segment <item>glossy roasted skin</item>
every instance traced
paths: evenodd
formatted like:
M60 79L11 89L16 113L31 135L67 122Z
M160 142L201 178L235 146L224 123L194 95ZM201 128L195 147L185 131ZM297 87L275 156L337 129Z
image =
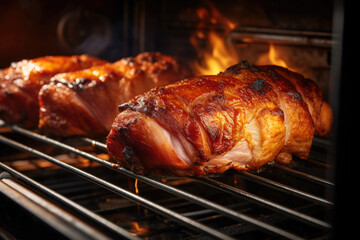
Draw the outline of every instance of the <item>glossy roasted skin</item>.
M37 127L39 115L38 94L40 89L44 84L48 83L55 74L83 69L106 63L105 61L92 57L84 55L78 56L47 56L29 60L24 60L10 64L11 66L0 71L0 118L6 122L12 124L20 124L26 127Z
M190 78L174 84L154 89L120 106L120 113L116 118L107 139L107 147L110 154L122 165L137 173L144 174L148 173L186 175L199 175L211 173L221 173L229 169L243 170L256 169L275 159L284 163L290 162L292 154L305 159L309 153L314 132L318 132L323 135L329 134L332 116L330 108L322 112L321 107L328 106L322 99L321 94L315 84L311 82L311 88L299 90L306 85L298 83L299 79L288 79L288 70L274 66L250 66L246 61L228 68L225 72L215 76L201 76ZM316 124L314 122L323 120L329 122ZM310 101L310 96L316 96L316 100ZM305 92L309 95L303 97L301 92ZM309 108L320 109L310 112Z
M258 88L262 88L267 84L271 87L278 97L280 107L284 114L284 122L286 129L284 145L276 158L279 162L288 163L292 160L292 154L302 158L307 158L311 146L315 128L313 123L312 116L308 110L308 105L303 99L302 95L298 92L295 84L297 84L298 80L286 78L276 70L289 71L283 68L274 66L261 66L251 67L246 61L228 68L224 73L219 74L222 76L231 76L238 79L242 82L250 84ZM254 78L259 79L263 79L264 81L260 81L253 83ZM321 91L315 94L320 94L321 100L322 101ZM314 84L316 90L319 90Z
M51 83L43 86L39 94L40 110L40 116L39 127L45 134L59 136L72 136L77 135L97 137L106 136L109 132L114 119L118 113L118 105L123 103L140 94L154 87L172 83L186 77L190 73L172 57L156 53L144 52L133 58L128 58L122 59L116 62L94 67L80 71L55 75L51 80Z

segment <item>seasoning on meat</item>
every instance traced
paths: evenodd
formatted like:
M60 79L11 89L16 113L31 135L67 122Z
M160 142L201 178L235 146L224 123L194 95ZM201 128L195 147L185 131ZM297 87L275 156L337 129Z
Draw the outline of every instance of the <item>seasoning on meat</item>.
M107 138L107 147L110 154L123 166L139 174L153 173L157 174L198 175L213 173L221 173L229 169L244 170L256 169L274 160L289 164L293 155L304 159L308 157L314 133L324 137L329 133L332 120L331 108L323 99L320 91L316 84L300 75L278 66L255 66L242 62L215 76L197 76L172 84L157 88L138 96L119 107L120 111Z

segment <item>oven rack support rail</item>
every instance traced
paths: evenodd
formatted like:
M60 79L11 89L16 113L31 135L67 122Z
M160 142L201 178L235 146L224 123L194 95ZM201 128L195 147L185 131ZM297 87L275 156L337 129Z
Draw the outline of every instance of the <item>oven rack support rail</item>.
M145 176L136 174L113 163L101 159L87 152L78 149L55 139L44 136L29 130L24 129L16 125L5 125L12 131L22 135L44 143L53 145L59 148L87 159L126 176L133 178L189 201L202 206L241 223L246 223L272 236L290 239L302 239L302 237L280 228L227 207L221 205L164 183L155 179ZM35 149L1 135L0 136L0 142L48 161L79 176L99 185L148 209L196 232L201 233L216 239L232 239L232 237L183 215L161 206L140 196L66 163ZM258 204L314 227L321 229L324 231L330 231L332 227L330 223L313 217L277 203L235 187L226 184L211 178L202 176L204 177L192 177L192 179L230 194L242 199ZM113 233L125 239L137 239L125 230L94 213L65 197L55 192L4 164L0 162L0 168L14 178L22 181L43 193L64 204L79 214L101 225ZM271 188L284 192L322 206L326 208L332 208L333 204L331 201L260 176L256 174L248 172L240 172L239 176ZM276 164L273 166L308 181L327 187L333 187L333 183L325 179L291 169L284 166ZM106 144L87 138L82 138L82 141L98 149L106 151ZM0 180L5 181L11 182L11 177L6 177Z

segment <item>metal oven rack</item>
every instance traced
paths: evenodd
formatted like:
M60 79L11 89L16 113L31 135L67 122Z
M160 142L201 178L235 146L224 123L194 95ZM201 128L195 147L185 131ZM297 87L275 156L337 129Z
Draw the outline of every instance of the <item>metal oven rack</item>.
M53 139L15 125L8 126L2 125L11 132L21 137L13 139L5 134L0 135L1 143L44 160L58 167L69 175L78 177L92 189L96 188L94 199L103 191L109 192L117 198L130 202L127 206L121 208L123 212L132 209L133 215L140 215L139 208L143 209L147 214L153 216L148 222L157 221L162 222L160 230L148 224L147 232L130 232L128 225L123 223L126 219L119 222L106 215L107 210L95 208L76 200L78 198L60 191L46 183L46 178L51 172L38 180L30 174L23 173L6 162L0 162L0 196L18 204L67 238L74 239L140 239L167 239L170 232L178 231L178 239L234 239L244 235L253 234L271 239L285 238L286 239L325 238L331 234L331 223L330 218L333 207L332 196L334 185L331 181L331 166L324 159L331 149L330 142L317 138L314 144L320 150L312 150L309 160L296 159L290 167L274 163L257 172L232 172L213 176L170 178L166 180L153 176L138 175L111 162L100 158L91 151L85 151L61 139ZM105 169L107 174L97 174L80 167L66 163L57 157L23 143L21 138L27 138L42 144L51 146L66 152L86 159L98 165L97 169ZM138 192L124 184L110 180L119 176L141 182L144 189L151 189ZM106 153L106 145L102 142L87 138L79 138L82 144L96 151ZM86 192L86 187L76 187L77 180L59 177L57 182L63 182L76 194L77 189ZM180 201L177 207L166 204L172 200ZM191 206L190 210L181 210L184 205ZM155 198L159 193L160 199ZM169 200L161 196L166 195Z

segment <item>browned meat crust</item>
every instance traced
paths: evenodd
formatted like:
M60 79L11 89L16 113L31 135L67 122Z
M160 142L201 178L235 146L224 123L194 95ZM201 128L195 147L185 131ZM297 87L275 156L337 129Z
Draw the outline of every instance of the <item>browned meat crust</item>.
M60 74L53 77L50 83L43 86L39 94L40 110L40 115L39 128L45 133L49 135L64 136L83 135L90 136L106 136L110 130L112 123L118 112L118 105L127 101L139 94L143 93L151 88L175 82L188 76L189 72L172 57L156 53L144 52L133 58L125 58L116 62L90 68L84 70Z
M5 122L13 124L21 124L27 127L37 127L39 115L38 94L40 89L44 84L48 83L55 74L83 69L106 63L107 62L93 57L83 55L78 56L47 56L29 60L24 60L10 64L11 66L0 71L0 118L4 120Z
M198 76L163 87L156 88L120 106L120 113L116 118L107 139L108 152L122 165L138 173L152 173L184 175L220 173L232 168L239 170L256 169L275 159L284 163L290 162L292 154L305 159L309 153L314 133L325 135L329 133L332 119L331 109L323 100L319 88L310 80L305 79L300 75L283 68L275 66L250 66L246 61L228 68L225 72L215 76Z

